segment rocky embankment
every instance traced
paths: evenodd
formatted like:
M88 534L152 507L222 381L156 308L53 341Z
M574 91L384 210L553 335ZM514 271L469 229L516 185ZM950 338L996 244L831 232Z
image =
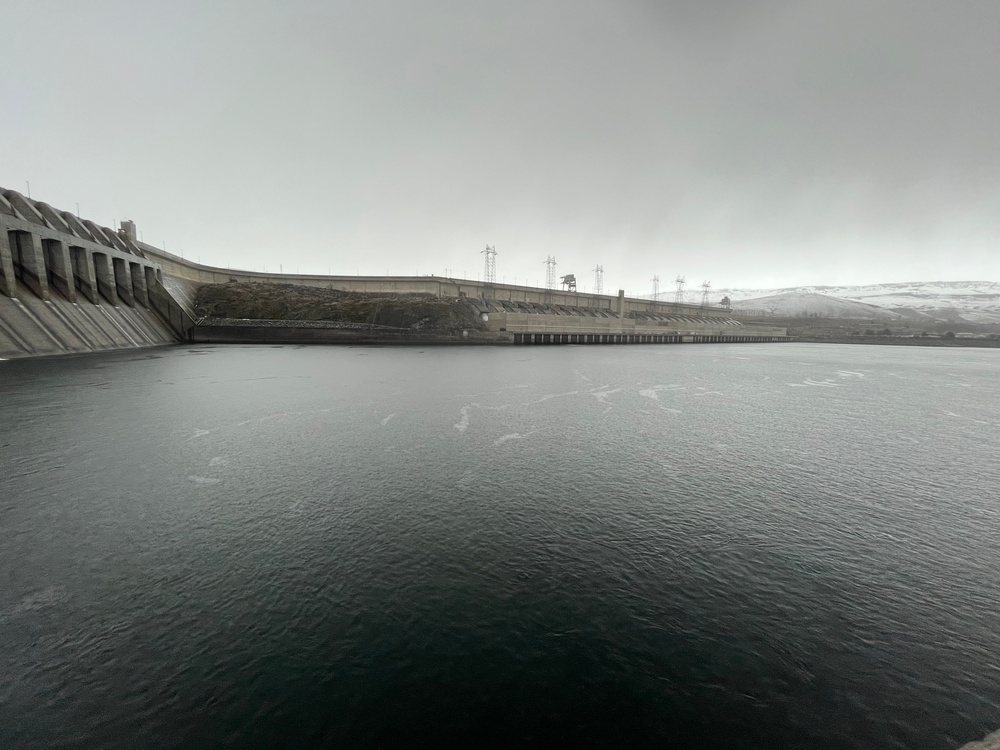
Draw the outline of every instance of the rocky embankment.
M248 320L272 327L283 324L306 328L360 328L398 332L455 333L463 331L479 331L485 328L477 310L465 299L448 299L416 294L380 294L352 292L295 285L260 283L207 284L199 288L194 301L196 314L204 324L246 326Z

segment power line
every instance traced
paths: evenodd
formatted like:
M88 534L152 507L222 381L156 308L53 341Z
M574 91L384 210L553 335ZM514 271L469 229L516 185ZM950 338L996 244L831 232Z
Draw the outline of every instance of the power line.
M545 284L547 289L551 289L555 288L556 282L555 268L557 264L554 256L547 256L545 263L547 267L546 272L546 279Z
M594 294L599 295L603 295L604 270L602 265L597 265L594 270L595 275L594 288Z
M484 280L483 296L485 300L492 297L495 290L496 278L496 258L497 252L494 246L487 245L485 249L481 252L485 257L483 280Z

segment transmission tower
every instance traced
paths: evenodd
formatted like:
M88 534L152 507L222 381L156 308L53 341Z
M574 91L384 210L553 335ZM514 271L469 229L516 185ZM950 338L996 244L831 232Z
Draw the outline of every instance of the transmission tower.
M603 295L604 270L602 265L597 265L594 270L595 273L594 290L595 295Z
M545 263L547 267L545 285L547 289L551 289L555 288L556 282L555 270L556 264L556 260L554 256L547 256Z
M684 288L686 281L684 276L677 276L675 280L676 290L675 303L680 304L684 302Z
M485 250L481 251L485 258L484 267L484 277L483 298L487 299L492 297L495 288L496 280L496 258L497 252L494 246L487 245Z
M660 291L660 281L658 275L654 275L652 279L652 298L654 301L659 299Z
M702 292L702 296L701 307L708 307L709 303L709 294L711 286L711 282L706 280L701 284Z

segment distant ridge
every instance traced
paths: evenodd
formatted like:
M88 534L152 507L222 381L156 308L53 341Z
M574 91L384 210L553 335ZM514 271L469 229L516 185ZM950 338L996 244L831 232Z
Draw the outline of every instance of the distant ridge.
M764 289L723 289L716 292L719 296L729 296L736 310L755 310L777 305L790 312L778 312L777 307L774 314L794 316L816 314L825 317L850 317L886 319L901 317L912 319L929 319L947 322L1000 323L1000 283L989 281L934 281L930 282L907 282L846 286L822 285ZM853 308L837 303L854 303L862 306ZM876 311L880 309L890 316L881 318Z
M810 292L785 292L762 297L733 301L734 311L765 316L793 317L816 316L826 318L837 318L895 320L903 318L903 314L874 305L841 298L829 295Z

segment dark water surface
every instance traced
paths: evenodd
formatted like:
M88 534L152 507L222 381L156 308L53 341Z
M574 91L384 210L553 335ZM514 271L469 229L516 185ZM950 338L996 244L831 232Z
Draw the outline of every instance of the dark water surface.
M1000 727L1000 351L772 344L754 345L435 349L250 347L174 349L0 364L0 746L72 748L411 746L423 743L764 748L952 748Z

